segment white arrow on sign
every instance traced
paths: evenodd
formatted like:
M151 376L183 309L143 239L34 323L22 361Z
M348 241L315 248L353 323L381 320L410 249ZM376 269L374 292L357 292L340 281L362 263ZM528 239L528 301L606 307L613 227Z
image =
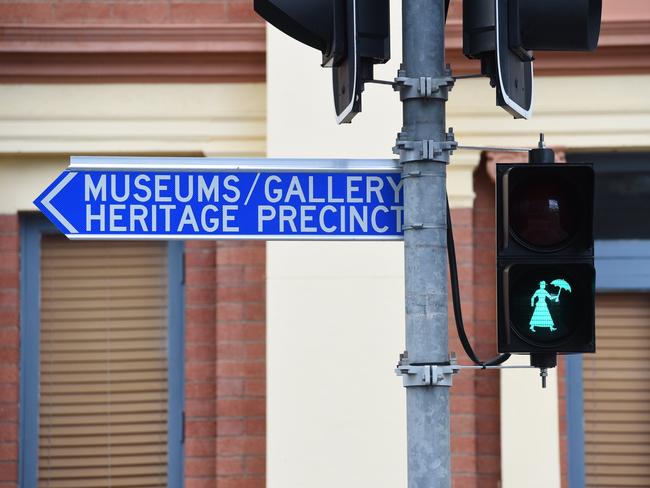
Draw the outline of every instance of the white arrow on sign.
M77 173L69 172L49 193L49 194L44 197L41 202L44 207L54 216L58 219L61 224L67 229L69 233L78 233L78 230L52 205L51 200L73 179L77 176Z

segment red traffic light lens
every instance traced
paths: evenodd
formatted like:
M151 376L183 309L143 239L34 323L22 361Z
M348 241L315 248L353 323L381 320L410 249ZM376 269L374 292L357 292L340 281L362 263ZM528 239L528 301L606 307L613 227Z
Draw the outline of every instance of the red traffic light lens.
M578 232L580 227L581 203L576 191L568 181L547 173L536 173L527 178L520 180L510 193L509 204L510 233L524 246L539 250L554 251L565 247Z

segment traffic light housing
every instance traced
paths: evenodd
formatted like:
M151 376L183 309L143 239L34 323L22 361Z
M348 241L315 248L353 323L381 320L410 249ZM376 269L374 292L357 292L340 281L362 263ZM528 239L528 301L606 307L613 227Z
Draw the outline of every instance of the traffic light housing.
M595 352L595 272L593 256L593 219L594 175L592 166L584 164L545 164L497 164L497 272L498 346L501 353L528 353L535 357L552 357L549 367L553 367L556 353ZM539 362L535 366L544 367Z
M533 51L593 51L597 45L600 27L602 0L463 0L463 38L464 54L469 58L481 60L481 73L490 77L491 86L496 87L497 103L516 118L528 118L532 117L533 89Z
M361 95L364 88L364 82L373 79L373 64L387 62L390 58L390 25L389 0L254 0L254 9L262 17L281 31L302 43L322 52L322 67L331 67L333 71L333 87L334 101L337 123L349 123L357 113L361 112Z

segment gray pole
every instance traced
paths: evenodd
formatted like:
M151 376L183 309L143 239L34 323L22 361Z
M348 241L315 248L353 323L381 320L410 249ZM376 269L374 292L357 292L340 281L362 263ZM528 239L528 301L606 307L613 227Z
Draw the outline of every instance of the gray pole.
M403 105L403 125L396 148L403 166L405 208L404 229L405 255L406 351L401 363L404 372L412 378L421 378L421 383L405 380L407 396L408 488L447 488L451 486L450 469L450 436L449 381L444 383L436 366L448 363L447 274L446 243L446 171L453 135L446 134L445 107L447 93L453 82L444 62L444 40L445 0L403 0L403 62L397 80Z

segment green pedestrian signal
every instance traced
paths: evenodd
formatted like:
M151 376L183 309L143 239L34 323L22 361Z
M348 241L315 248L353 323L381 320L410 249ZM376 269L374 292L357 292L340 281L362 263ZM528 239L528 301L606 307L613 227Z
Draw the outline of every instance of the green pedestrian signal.
M595 352L595 273L593 257L593 190L594 178L592 166L584 164L568 164L530 163L526 164L497 164L497 299L499 352L530 354L531 364L542 369L555 366L556 354ZM552 151L542 147L543 155L552 161Z
M500 339L502 347L509 347L511 352L586 352L572 350L568 348L592 347L593 299L595 274L592 265L588 263L547 264L542 261L532 262L515 262L504 269L501 275L505 287L502 294L504 304L499 311L502 315L500 326L507 322L509 327L500 328Z
M558 294L558 298L563 289L568 291L571 292L571 287L569 283L562 279L556 279L551 282L551 285L555 286L559 288Z
M539 281L539 288L533 294L531 298L531 307L534 307L534 311L530 321L530 331L535 332L535 327L546 327L553 331L557 330L551 314L545 300L554 300L557 304L561 291L564 289L571 292L571 287L564 279L555 279L550 284L559 288L557 295L551 295L546 289L546 281Z
M553 296L546 291L546 281L540 281L538 289L533 294L531 298L531 307L534 307L534 311L530 321L530 329L533 333L536 331L535 327L548 328L552 331L558 330L557 329L554 322L546 302L546 299L558 301L559 295Z

